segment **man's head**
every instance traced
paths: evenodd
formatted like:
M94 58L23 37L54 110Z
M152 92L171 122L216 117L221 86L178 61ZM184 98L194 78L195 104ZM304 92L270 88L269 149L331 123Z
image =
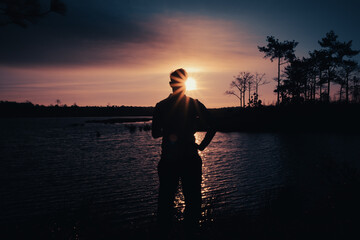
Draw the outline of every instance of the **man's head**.
M181 68L174 71L170 74L170 81L169 83L174 93L184 93L186 89L185 83L188 77L188 75L186 71L182 68Z

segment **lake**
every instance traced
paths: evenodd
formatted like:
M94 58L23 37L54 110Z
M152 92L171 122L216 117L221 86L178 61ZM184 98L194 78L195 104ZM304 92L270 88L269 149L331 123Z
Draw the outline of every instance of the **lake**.
M123 227L153 223L156 218L158 186L157 164L159 160L161 140L151 138L151 131L130 131L129 124L117 124L85 123L85 121L104 118L18 118L14 119L0 119L0 153L1 207L0 224L5 225L18 224L43 220L53 224L63 218L72 219L74 226L81 217L98 217L112 223ZM329 177L329 173L344 174L342 169L359 169L360 144L359 135L259 133L226 133L218 132L207 149L200 153L203 161L203 174L202 189L203 205L202 222L211 221L217 218L242 213L253 215L259 214L270 202L277 199L280 192L290 186L300 186L305 207L310 205L328 191L331 191L332 181ZM183 216L184 204L183 196L180 191L176 197L176 219L181 220ZM205 134L200 132L195 134L198 142ZM143 122L136 125L143 126Z

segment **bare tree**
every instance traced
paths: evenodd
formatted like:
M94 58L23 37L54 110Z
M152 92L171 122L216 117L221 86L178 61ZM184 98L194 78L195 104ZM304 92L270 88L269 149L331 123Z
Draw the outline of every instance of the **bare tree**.
M238 106L242 107L242 84L234 75L234 80L230 83L230 87L231 89L236 88L236 89L238 92L238 93L233 90L229 90L224 93L228 95L233 95L239 99L240 105Z
M258 90L259 86L265 85L269 83L271 83L265 79L265 73L258 73L256 72L254 76L254 81L253 79L255 86L255 94L258 95Z
M252 82L254 78L254 75L252 73L248 72L240 72L240 75L239 73L238 78L242 81L243 85L243 107L245 107L245 93L248 87L249 97L249 101L250 103L250 98L251 92L250 94Z
M253 81L248 81L248 104L250 107L251 99L251 93L252 85Z
M239 100L240 102L240 107L245 107L245 95L246 91L248 88L248 86L251 86L251 83L254 77L254 75L249 72L240 72L238 76L234 77L234 79L231 83L230 86L231 90L232 88L236 88L238 92L238 93L232 90L226 91L225 94L232 95L236 96Z
M248 105L251 106L257 106L261 105L261 101L259 98L259 93L258 95L259 87L260 86L270 83L265 79L265 73L260 74L256 72L253 76L252 80L248 82L248 94L249 98ZM251 90L254 90L253 94L251 94Z

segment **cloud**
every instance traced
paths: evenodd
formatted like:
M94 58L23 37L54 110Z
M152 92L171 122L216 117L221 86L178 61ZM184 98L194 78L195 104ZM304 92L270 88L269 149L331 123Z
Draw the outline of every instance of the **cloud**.
M169 1L155 0L151 2L137 1L119 1L111 0L104 2L96 0L83 0L73 1L67 0L68 14L64 17L53 14L39 20L38 24L32 25L25 30L13 25L0 28L0 66L23 67L48 67L115 66L132 68L138 65L151 67L155 61L186 61L193 62L199 60L209 62L213 56L224 57L223 62L225 67L240 56L249 56L253 54L249 49L264 41L267 34L275 35L282 39L296 39L302 44L301 36L311 37L283 19L297 19L297 26L309 24L294 12L297 8L303 9L306 5L296 6L292 4L279 4L282 2L225 1L220 3L216 1ZM310 13L319 8L318 4L310 6ZM297 34L280 34L284 29ZM261 41L255 36L254 32L261 36ZM249 29L251 23L253 28L252 35ZM316 45L317 38L310 41ZM319 17L319 12L308 17L315 16ZM305 46L306 52L312 49ZM277 4L281 10L281 15L278 11ZM349 5L343 4L344 10ZM335 7L334 3L327 8ZM358 44L355 38L354 45ZM324 33L330 29L325 28ZM250 46L249 41L255 45Z
M171 62L175 65L199 65L210 67L225 68L240 56L250 56L257 45L249 46L256 36L250 35L245 29L241 30L238 25L226 20L213 18L206 16L196 16L188 14L173 13L169 15L151 15L138 19L116 18L117 24L109 26L109 21L104 19L89 25L89 20L85 23L80 21L70 24L71 19L66 21L67 25L58 27L48 24L40 26L35 26L27 32L22 29L9 29L10 34L2 40L0 47L0 65L25 68L30 67L65 67L69 68L86 67L111 67L144 69L157 67L164 67L164 63ZM54 22L60 21L62 19L55 19Z
M15 25L10 25L0 28L0 33L2 37L0 39L0 66L32 67L43 66L62 66L102 64L111 62L115 58L108 53L116 48L120 48L127 43L136 43L157 41L159 34L155 34L148 28L144 28L139 22L138 16L126 14L124 9L112 9L108 10L109 5L102 5L95 1L87 1L94 4L84 4L83 0L83 4L68 2L69 13L65 17L54 15L49 15L39 20L38 24L33 25L26 29L22 29ZM116 15L112 14L116 11Z

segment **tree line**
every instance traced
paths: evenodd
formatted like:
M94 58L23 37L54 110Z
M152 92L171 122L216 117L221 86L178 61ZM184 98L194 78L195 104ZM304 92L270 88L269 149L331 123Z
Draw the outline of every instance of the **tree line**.
M348 102L360 103L360 69L357 61L353 59L360 51L352 49L352 41L340 42L334 31L330 31L319 41L320 49L309 52L309 56L300 58L295 55L295 49L298 44L296 41L280 41L273 36L267 36L267 46L258 46L258 50L264 53L264 58L269 58L271 62L276 61L277 65L277 77L273 80L277 80L277 84L274 91L277 95L277 105L282 104L320 101L321 102L331 102L330 94L332 86L337 85L338 92L336 93L339 102ZM238 92L231 90L226 92L226 94L234 95L239 98L241 107L250 106L260 106L262 101L258 99L258 87L269 82L263 80L257 85L255 84L260 75L247 72L241 72L230 84L231 89L236 88ZM245 104L245 94L246 88L248 91L248 105ZM254 91L253 96L250 97L251 85Z
M6 101L0 101L0 117L100 117L131 116L152 116L153 112L153 107L120 106L113 105L111 106L109 105L105 107L97 106L79 106L75 103L70 106L65 105L60 105L61 101L56 99L56 105L52 105L46 106L32 103L28 101L21 103Z

